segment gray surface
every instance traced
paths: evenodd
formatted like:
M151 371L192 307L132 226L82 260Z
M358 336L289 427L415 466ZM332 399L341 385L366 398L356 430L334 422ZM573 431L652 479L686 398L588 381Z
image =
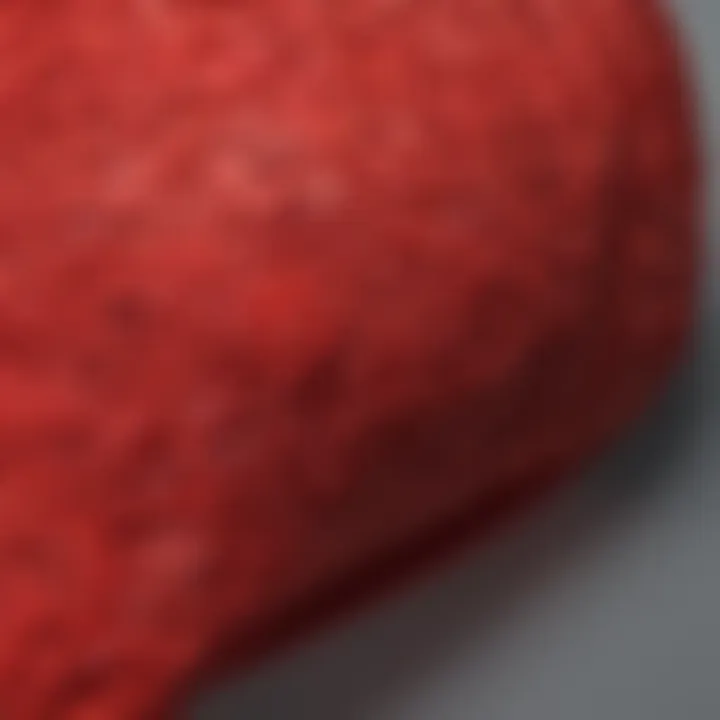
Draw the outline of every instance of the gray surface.
M192 715L195 720L608 720L717 720L720 716L720 369L720 207L712 202L717 193L715 184L710 192L711 273L697 358L641 432L570 498L564 499L523 533L493 549L483 548L467 561L409 596L397 600L275 663L238 684L204 697ZM720 0L675 0L695 46L705 97L705 123L713 169L720 167L720 52L714 36L720 29Z

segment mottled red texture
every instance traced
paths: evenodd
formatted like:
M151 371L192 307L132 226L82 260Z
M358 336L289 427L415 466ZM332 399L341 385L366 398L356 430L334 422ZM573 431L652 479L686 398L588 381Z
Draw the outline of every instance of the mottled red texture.
M487 530L512 505L564 478L638 414L675 362L691 316L696 227L696 176L692 123L672 35L654 2L627 0L236 0L54 0L0 5L0 716L5 720L142 720L164 716L189 692L189 683L229 659L244 663L442 551L444 542Z

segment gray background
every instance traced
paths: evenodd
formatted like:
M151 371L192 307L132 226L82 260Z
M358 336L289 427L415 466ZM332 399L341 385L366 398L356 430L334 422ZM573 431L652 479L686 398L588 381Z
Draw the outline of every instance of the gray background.
M408 595L399 598L267 666L241 681L203 696L192 713L194 720L521 720L718 720L720 716L720 364L720 204L714 201L718 187L713 178L708 206L711 246L705 304L696 357L645 426L580 487L521 532L491 548L486 547ZM715 179L720 168L720 67L720 0L675 0L679 16L689 36L703 90L707 153Z

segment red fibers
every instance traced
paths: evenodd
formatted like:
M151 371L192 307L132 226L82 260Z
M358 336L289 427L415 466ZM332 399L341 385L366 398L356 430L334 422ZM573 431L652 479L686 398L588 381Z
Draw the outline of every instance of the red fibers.
M60 0L0 6L0 716L5 720L146 720L168 712L191 691L190 683L229 659L245 663L442 552L450 541L480 533L592 456L639 413L676 361L690 322L695 268L696 174L691 114L672 35L654 3L619 0L344 0L135 0Z

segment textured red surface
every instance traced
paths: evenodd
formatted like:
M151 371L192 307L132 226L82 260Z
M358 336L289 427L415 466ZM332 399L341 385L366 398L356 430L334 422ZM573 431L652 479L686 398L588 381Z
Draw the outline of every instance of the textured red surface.
M1 3L0 22L0 716L5 720L142 720L164 716L222 659L245 662L437 554L453 539L487 531L511 507L565 477L638 414L675 362L690 321L695 258L696 176L692 123L672 36L654 2L625 0L430 0L426 2L290 0L62 0Z

